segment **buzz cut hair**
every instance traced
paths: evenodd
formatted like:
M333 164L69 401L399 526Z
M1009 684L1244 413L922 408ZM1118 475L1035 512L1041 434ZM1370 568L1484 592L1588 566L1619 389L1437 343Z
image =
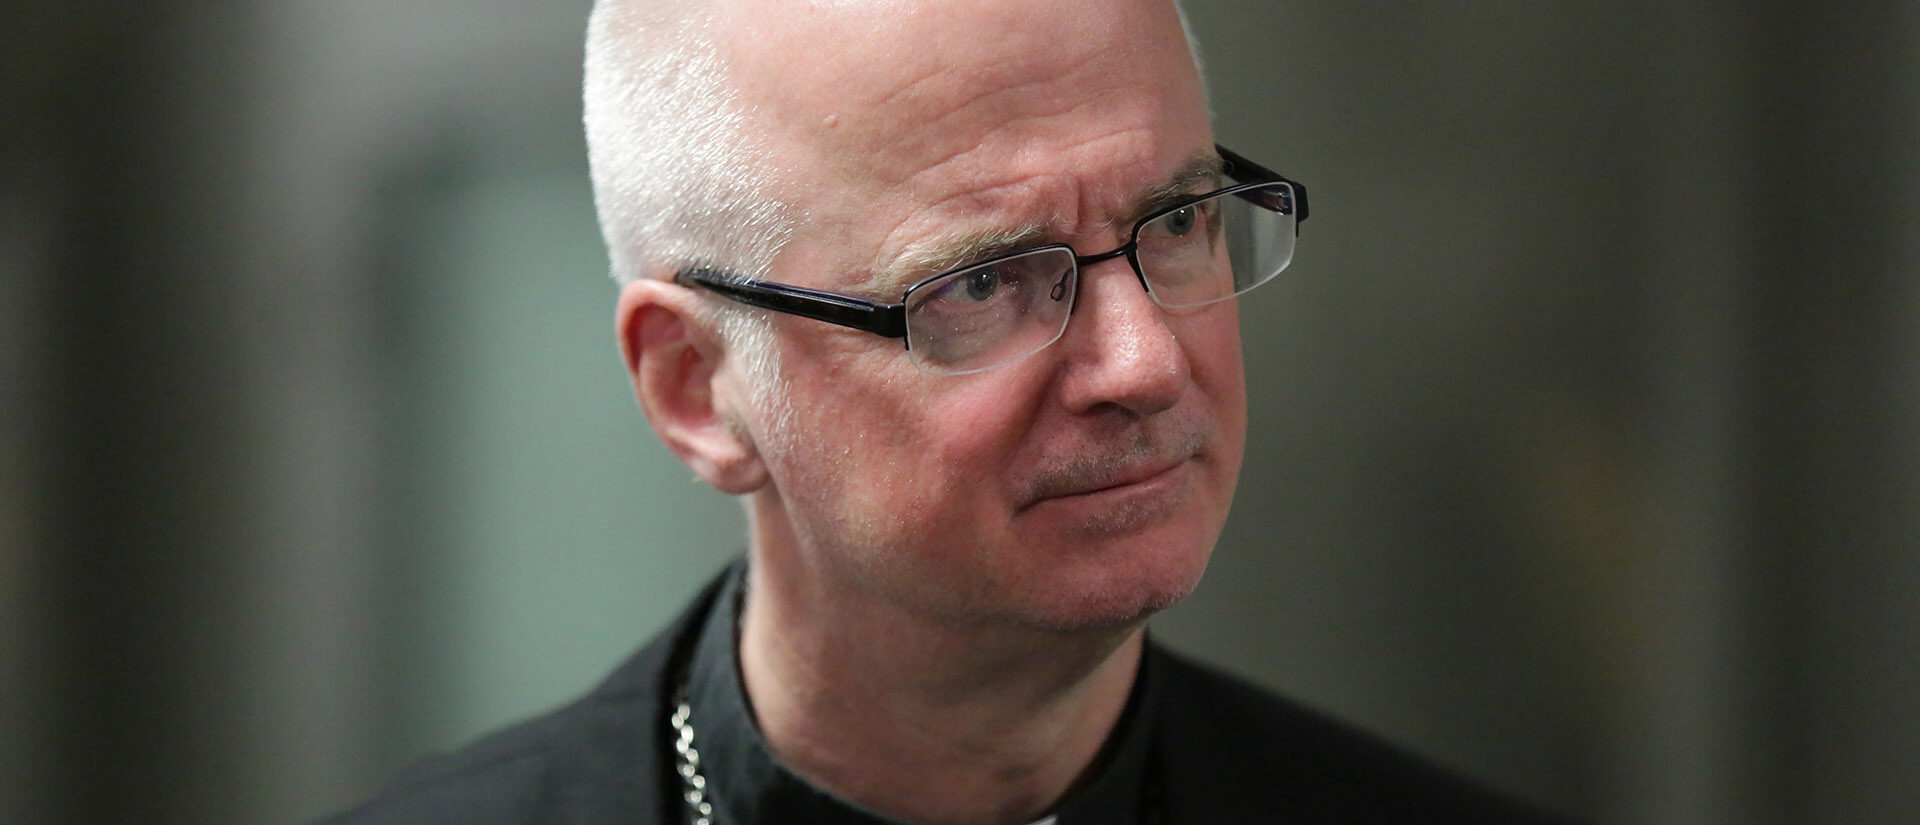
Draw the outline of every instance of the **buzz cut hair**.
M776 256L799 224L799 210L773 196L774 168L747 123L752 115L729 79L716 45L711 4L697 0L597 0L588 19L583 72L583 117L594 201L614 281L622 285L644 278L669 279L690 268L704 268L740 280L766 279ZM707 295L706 316L759 390L773 390L778 381L770 322L766 315Z
M750 113L728 79L713 37L711 5L697 1L597 0L589 19L584 60L583 115L594 198L615 281L622 283L645 277L663 277L693 266L723 270L745 278L763 277L796 223L793 209L770 196L771 167L747 123Z
M801 221L801 210L776 198L771 190L775 170L749 122L752 113L730 81L717 48L711 3L699 0L596 0L588 21L584 60L583 117L595 204L614 280L623 284L642 277L666 277L690 267L710 268L744 280L766 278L774 258ZM1206 86L1200 52L1183 3L1173 2L1195 64Z
M711 0L596 0L589 17L584 56L583 117L594 201L614 280L621 285L643 278L669 279L691 268L707 269L737 280L767 280L775 258L805 219L802 207L781 201L773 190L778 170L751 124L754 113L731 81L719 50ZM708 295L708 318L735 354L747 360L748 374L765 387L778 379L768 313ZM1183 5L1173 2L1197 70L1202 71L1200 52Z

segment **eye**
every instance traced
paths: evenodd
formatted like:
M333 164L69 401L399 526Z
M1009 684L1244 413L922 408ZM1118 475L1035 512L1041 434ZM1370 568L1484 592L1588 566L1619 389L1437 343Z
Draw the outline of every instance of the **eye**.
M957 274L929 294L928 298L954 308L983 306L1000 303L1008 299L1010 291L1019 287L1022 281L1021 273L1004 264L988 264Z
M1158 221L1169 236L1183 236L1193 231L1198 221L1198 208L1194 206L1188 206L1163 215Z
M962 285L966 298L975 301L985 301L999 289L1001 277L998 267L986 266L967 273L962 278Z

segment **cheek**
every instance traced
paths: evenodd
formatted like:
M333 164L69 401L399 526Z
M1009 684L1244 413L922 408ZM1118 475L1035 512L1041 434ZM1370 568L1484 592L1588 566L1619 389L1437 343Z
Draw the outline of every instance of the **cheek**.
M943 479L944 491L977 507L1007 504L1006 486L1008 470L1026 440L1029 412L1020 405L1018 394L987 379L959 384L971 377L943 379L956 384L921 398L920 404L927 410L920 431L924 470Z
M903 513L913 514L898 528L933 546L958 537L979 538L1007 519L1007 470L1025 440L1022 412L1006 388L983 376L979 381L965 377L945 377L899 382L903 392L886 397L887 419L880 424L889 430L888 465L870 477L874 496L889 501Z
M1210 352L1203 356L1203 363L1208 365L1200 378L1202 388L1214 401L1223 420L1231 425L1236 438L1244 433L1246 417L1246 386L1241 342L1236 320L1226 325Z
M868 546L935 545L946 539L979 536L1006 504L1005 468L1023 440L1022 412L1005 387L988 376L927 377L914 370L899 353L879 350L852 355L798 348L786 352L786 364L825 364L821 370L788 370L791 427L764 455L797 522L810 523L817 538Z
M1247 424L1246 389L1241 338L1238 325L1237 307L1229 301L1184 323L1178 334L1186 349L1195 387L1203 397L1218 425L1219 449L1223 470L1236 478L1244 445Z

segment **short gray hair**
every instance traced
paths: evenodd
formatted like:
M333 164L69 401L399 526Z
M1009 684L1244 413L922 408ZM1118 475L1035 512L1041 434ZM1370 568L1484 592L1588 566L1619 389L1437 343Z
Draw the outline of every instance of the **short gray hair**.
M730 82L716 50L710 4L696 0L597 0L588 21L584 70L584 120L595 201L615 280L619 283L694 266L710 267L740 278L763 278L799 221L798 209L775 198L769 190L773 172L747 121L752 114ZM1176 0L1175 7L1204 89L1204 66L1184 5Z
M665 277L691 267L712 268L746 280L764 278L798 222L798 210L771 195L772 169L746 122L751 114L732 85L716 49L709 4L695 1L597 0L589 19L584 60L583 116L594 198L614 280L622 284L646 277ZM758 378L772 374L770 330L763 314L720 304L717 298L708 304L727 344L748 360L748 373Z
M766 279L774 259L802 219L801 209L777 199L770 190L775 171L747 123L752 113L730 81L715 44L711 4L697 0L596 0L588 23L584 67L584 121L594 199L613 277L619 284L704 266L740 279ZM709 296L709 318L762 390L778 381L771 328L766 314ZM1199 46L1181 2L1174 5L1205 90Z

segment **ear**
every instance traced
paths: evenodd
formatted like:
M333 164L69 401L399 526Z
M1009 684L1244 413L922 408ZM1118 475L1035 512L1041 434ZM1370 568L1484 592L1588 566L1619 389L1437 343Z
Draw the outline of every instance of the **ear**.
M697 477L725 493L742 496L766 485L769 477L742 417L744 384L729 372L726 349L715 331L705 323L699 297L683 287L659 280L643 279L626 284L619 297L616 324L624 360L641 408L660 439Z

